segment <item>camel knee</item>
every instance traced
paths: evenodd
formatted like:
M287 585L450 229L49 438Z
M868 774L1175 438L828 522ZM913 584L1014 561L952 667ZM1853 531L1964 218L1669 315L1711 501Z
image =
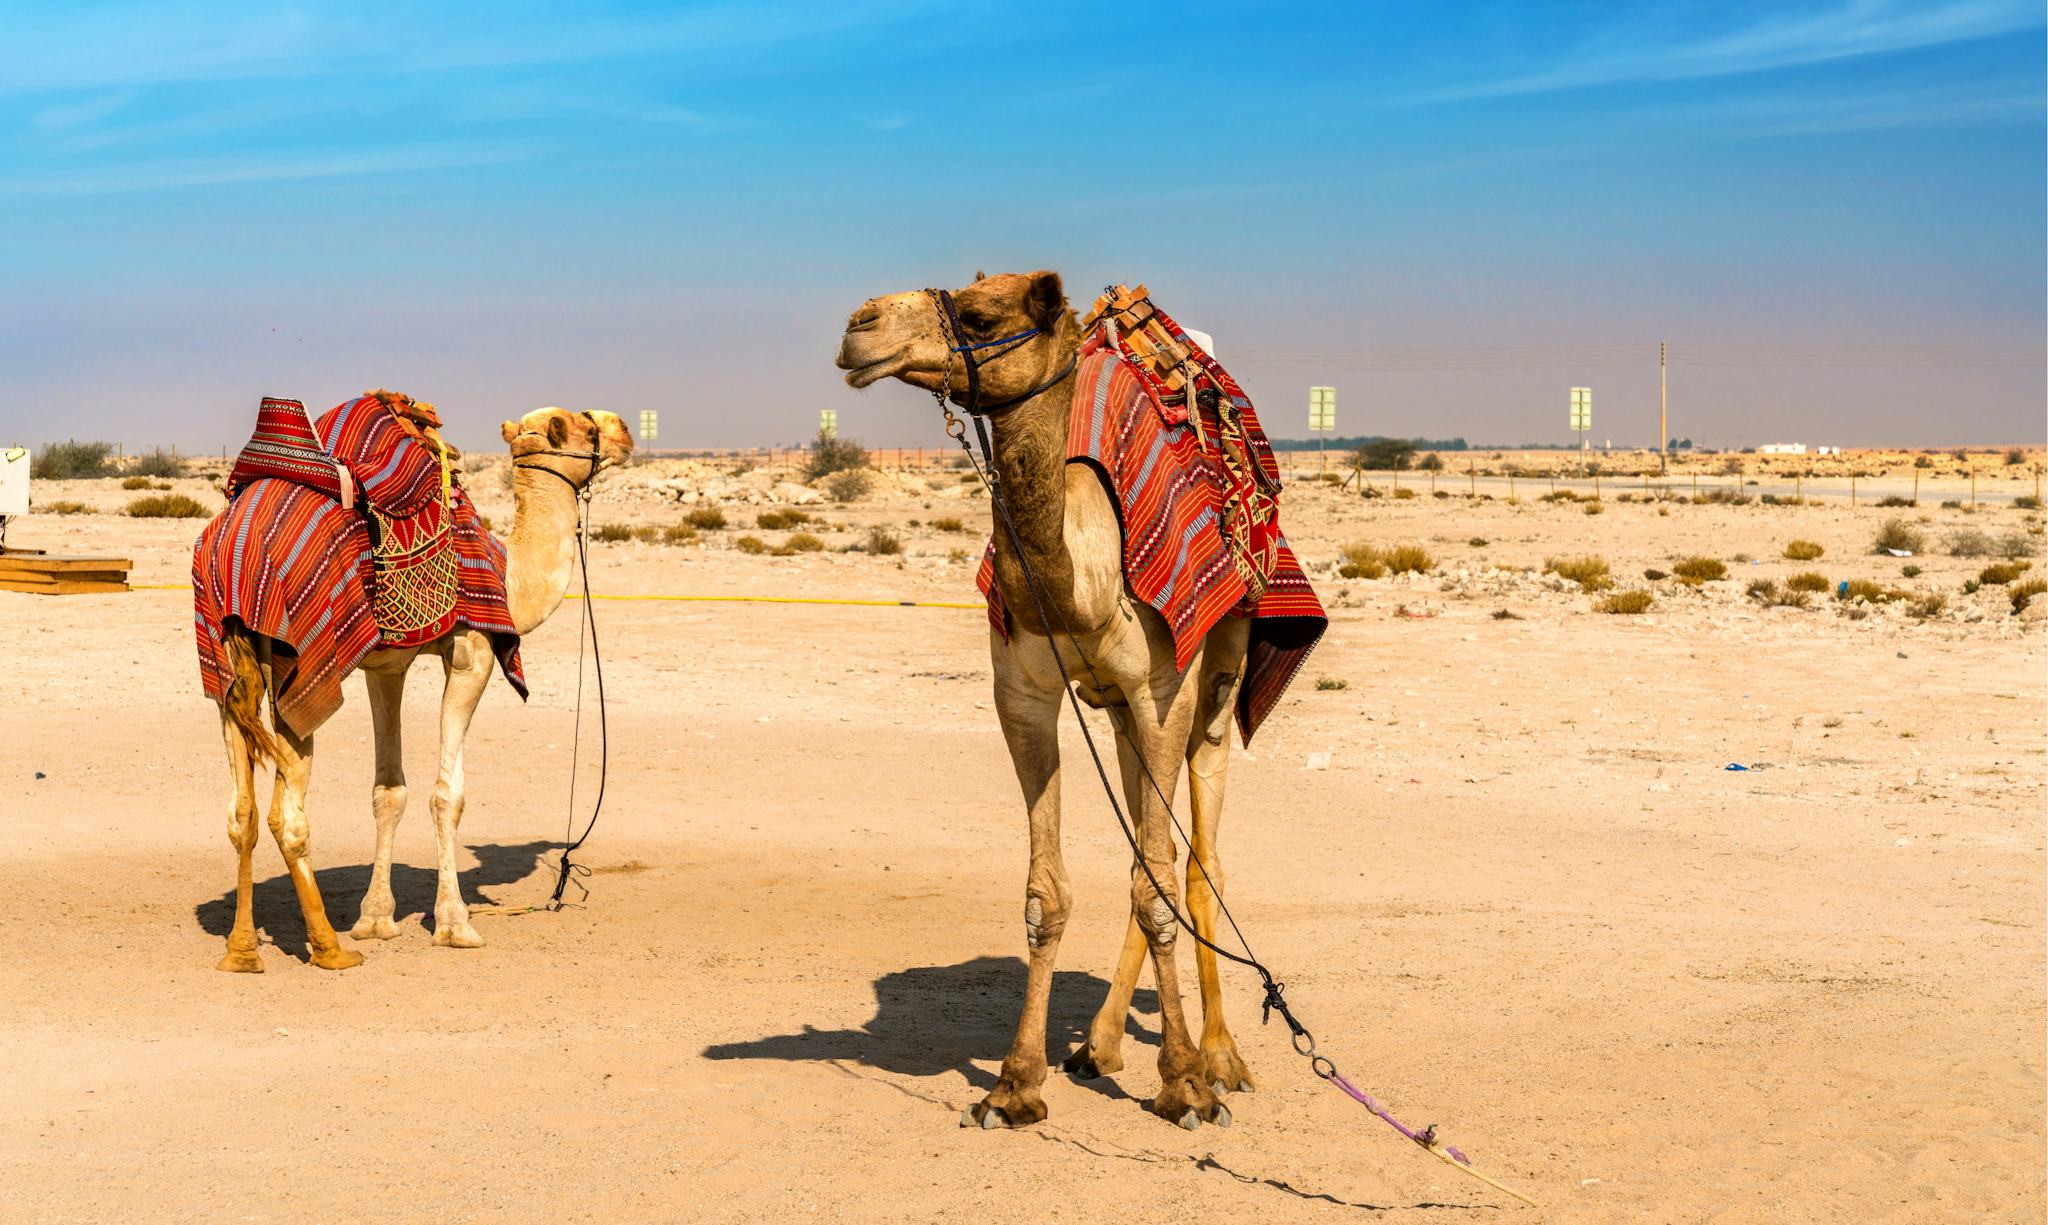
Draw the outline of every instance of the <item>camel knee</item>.
M395 821L401 816L408 801L408 788L402 783L390 784L380 784L373 786L373 814L379 823Z
M251 850L256 839L256 808L253 799L239 798L231 804L228 819L228 837L232 847L239 853L246 853Z
M1152 948L1165 949L1173 946L1178 929L1173 902L1141 877L1133 892L1133 911Z
M1070 913L1071 905L1067 890L1059 887L1046 888L1032 887L1027 889L1025 916L1027 946L1034 950L1056 943L1062 935Z
M269 828L284 857L289 861L302 858L309 852L310 838L309 824L302 812L280 812L273 810L268 821Z

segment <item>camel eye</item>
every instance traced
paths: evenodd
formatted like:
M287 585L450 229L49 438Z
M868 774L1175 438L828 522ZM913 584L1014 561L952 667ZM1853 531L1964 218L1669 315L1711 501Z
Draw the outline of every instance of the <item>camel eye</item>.
M985 315L975 312L969 311L961 313L960 320L963 328L976 333L989 331L992 326L992 321Z

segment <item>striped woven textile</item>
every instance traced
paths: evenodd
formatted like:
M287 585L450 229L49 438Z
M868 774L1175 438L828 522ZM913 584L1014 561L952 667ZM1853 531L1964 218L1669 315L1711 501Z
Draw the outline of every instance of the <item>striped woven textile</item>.
M295 481L326 493L346 509L352 505L352 484L338 461L328 454L302 402L275 397L262 398L255 433L238 456L227 485L228 498L255 480L272 477Z
M342 705L341 682L373 648L419 644L418 632L394 638L380 634L372 612L371 520L314 487L275 477L257 479L236 490L228 506L203 529L194 549L193 576L196 638L204 692L218 703L233 676L220 631L230 618L276 642L273 663L277 718L303 736L318 727ZM387 410L355 399L322 416L317 428L324 448L338 440L349 450L335 453L352 469L370 505L440 509L440 463L423 446L395 428L379 426L368 410L390 422ZM459 483L448 492L457 580L451 622L487 632L507 682L524 698L527 692L516 633L505 597L505 547L486 530Z
M1174 634L1177 667L1184 669L1211 628L1226 614L1253 618L1246 679L1239 692L1236 717L1246 745L1324 633L1328 619L1277 524L1278 469L1248 398L1225 373L1215 382L1231 396L1259 475L1271 478L1267 512L1254 531L1251 558L1258 568L1250 581L1240 572L1225 537L1225 519L1242 513L1227 500L1250 498L1247 479L1230 471L1219 454L1217 408L1198 406L1203 434L1191 427L1187 408L1163 405L1150 380L1099 333L1083 344L1069 423L1068 459L1095 467L1119 509L1124 540L1124 575L1133 593L1160 613ZM995 582L992 539L977 576L994 627L1007 638L1009 630L1003 595Z

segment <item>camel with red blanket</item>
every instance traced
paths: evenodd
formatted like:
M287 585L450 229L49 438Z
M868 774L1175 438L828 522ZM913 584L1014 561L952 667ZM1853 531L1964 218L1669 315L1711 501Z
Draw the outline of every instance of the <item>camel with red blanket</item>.
M422 656L438 656L444 670L438 775L430 804L437 834L439 878L434 913L434 943L464 948L482 946L459 890L454 845L464 801L463 747L468 726L496 665L524 697L517 642L560 607L575 565L580 497L601 470L629 461L633 440L616 414L541 408L501 427L512 456L515 512L508 545L500 545L478 521L435 433L405 427L417 446L389 432L393 414L431 421L431 407L378 391L346 403L321 419L317 438L301 407L286 400L265 403L288 428L259 433L244 456L270 461L265 475L231 491L231 505L205 529L195 549L194 584L202 677L219 706L233 786L227 833L239 857L235 917L219 970L262 972L252 911L252 854L257 840L255 768L268 759L277 767L268 824L286 862L305 922L311 962L329 970L358 965L362 954L341 946L325 912L311 864L306 806L315 730L340 704L340 680L353 670L364 673L374 728L376 853L353 938L386 939L396 936L390 876L393 839L408 797L399 740L405 673ZM442 566L442 606L392 628L393 615L372 583L372 540L389 541L430 512L449 516L427 544L450 544L437 555L426 546L398 562L432 562ZM399 499L410 519L378 511L381 495ZM348 464L347 439L369 439ZM391 482L409 480L408 488L391 495Z
M1186 877L1187 914L1204 938L1214 939L1223 869L1216 848L1233 714L1247 740L1321 634L1325 619L1271 516L1279 478L1249 402L1193 342L1181 396L1151 380L1112 329L1085 328L1069 309L1056 273L986 276L957 291L914 291L871 299L851 315L836 359L858 389L893 376L984 416L993 433L992 459L1022 550L998 520L982 583L990 602L995 704L1028 810L1030 854L1024 910L1028 973L1019 1026L994 1089L963 1113L962 1125L1021 1126L1045 1118L1046 1027L1055 956L1072 902L1061 846L1058 723L1065 690L1055 651L1084 702L1113 712L1124 790L1147 872L1134 863L1128 928L1110 992L1065 1069L1086 1079L1116 1071L1133 989L1149 950L1161 1005L1160 1089L1151 1108L1184 1127L1230 1122L1223 1094L1254 1087L1224 1017L1215 954L1196 948L1203 1021L1199 1045L1189 1036L1175 964L1175 853L1168 808L1184 763L1193 799L1192 858ZM1265 572L1244 572L1227 541L1245 503L1223 496L1232 478L1204 450L1224 426L1254 442L1254 479L1269 509L1252 532L1266 552ZM1026 563L1042 589L1044 612L1026 582Z

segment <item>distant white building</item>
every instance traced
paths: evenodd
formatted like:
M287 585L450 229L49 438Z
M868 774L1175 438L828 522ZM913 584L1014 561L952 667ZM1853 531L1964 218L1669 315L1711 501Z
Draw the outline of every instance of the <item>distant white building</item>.
M1757 449L1758 454L1785 455L1805 455L1808 449L1804 443L1761 444Z

